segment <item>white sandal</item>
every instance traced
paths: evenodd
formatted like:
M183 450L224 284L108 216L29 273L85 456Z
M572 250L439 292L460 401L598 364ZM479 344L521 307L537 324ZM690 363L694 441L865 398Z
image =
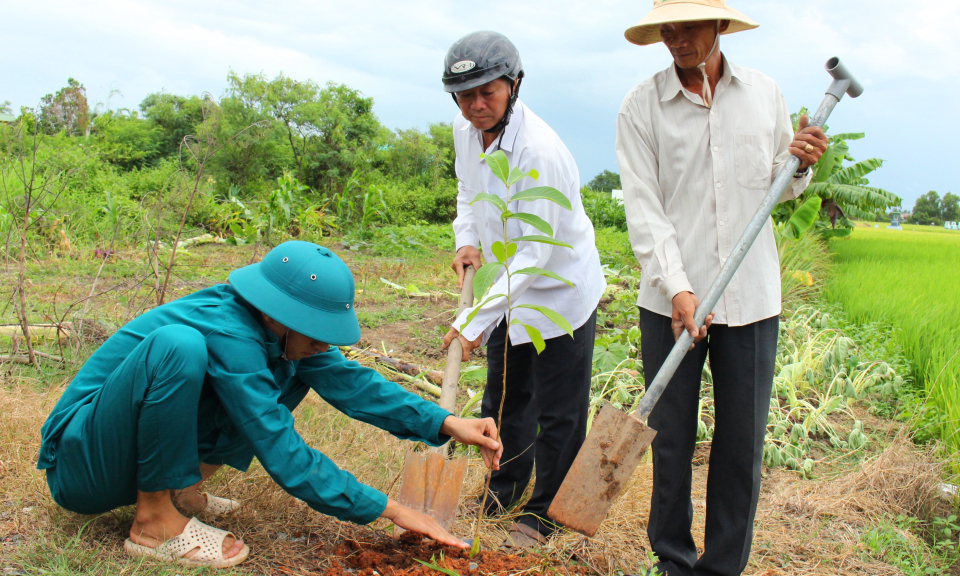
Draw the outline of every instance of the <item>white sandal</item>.
M124 545L125 553L135 557L152 557L188 566L220 568L232 567L244 561L249 554L249 547L245 544L238 554L230 558L223 557L223 542L227 536L235 537L232 533L210 526L192 518L185 527L183 533L162 543L155 548L137 544L128 538ZM184 556L194 550L198 550L190 559Z
M207 504L202 512L218 516L229 514L239 509L241 506L240 502L231 499L214 496L207 492L201 494L207 498Z

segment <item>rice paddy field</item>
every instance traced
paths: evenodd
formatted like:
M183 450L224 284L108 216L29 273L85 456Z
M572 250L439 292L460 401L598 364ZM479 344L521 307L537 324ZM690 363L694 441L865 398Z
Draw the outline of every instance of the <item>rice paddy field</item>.
M913 422L921 428L935 428L954 457L960 452L960 317L960 232L936 227L908 225L901 231L864 224L858 226L851 236L831 243L834 260L831 278L825 290L825 297L841 304L849 318L857 322L884 321L896 327L891 336L899 341L913 365L914 373L928 400L937 410Z

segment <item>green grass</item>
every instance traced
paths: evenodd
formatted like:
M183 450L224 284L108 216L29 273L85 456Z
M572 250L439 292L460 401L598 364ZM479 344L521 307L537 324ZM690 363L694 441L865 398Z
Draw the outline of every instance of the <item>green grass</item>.
M916 379L921 384L930 403L938 409L939 416L927 420L923 425L934 427L952 453L960 450L960 320L960 232L945 230L941 227L907 226L901 231L889 230L882 226L878 228L857 227L850 238L832 241L831 249L835 256L832 278L825 291L827 299L841 303L848 317L859 322L883 320L897 327L889 336L897 339L911 361Z

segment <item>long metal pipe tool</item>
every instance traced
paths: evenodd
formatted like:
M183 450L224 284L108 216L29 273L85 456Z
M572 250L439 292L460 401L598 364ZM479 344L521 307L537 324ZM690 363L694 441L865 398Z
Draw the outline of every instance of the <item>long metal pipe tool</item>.
M603 406L548 512L550 519L587 536L593 536L637 466L656 434L645 422L692 344L693 336L684 329L635 411L628 415L607 403ZM765 197L716 278L695 312L696 326L702 327L707 316L713 309L771 214L801 163L799 158L792 155L772 183ZM822 126L845 93L854 99L863 92L863 88L836 56L826 62L826 69L833 79L822 102L810 121L810 126Z

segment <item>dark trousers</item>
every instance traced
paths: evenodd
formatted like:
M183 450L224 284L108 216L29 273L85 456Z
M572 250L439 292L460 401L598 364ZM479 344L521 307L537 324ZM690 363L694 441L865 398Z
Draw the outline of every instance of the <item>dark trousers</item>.
M546 340L546 348L538 355L532 343L510 345L507 355L507 379L501 435L504 446L501 469L492 473L488 509L507 508L521 498L530 480L535 464L537 477L532 495L518 521L548 536L556 528L546 515L548 509L585 438L588 413L593 351L596 328L596 310L584 324L574 331L574 338L564 335ZM488 378L481 411L483 417L497 418L503 392L504 341L506 334L505 321L494 329L487 344Z
M647 421L658 433L652 445L654 481L648 535L653 549L660 559L659 568L670 576L732 576L741 574L747 564L753 538L753 525L760 489L762 456L775 366L779 321L777 316L743 326L713 325L706 338L687 354ZM691 501L692 459L696 443L702 368L708 353L714 381L715 428L709 460L704 551L699 557L691 532L693 509ZM641 344L645 382L651 383L674 344L670 318L641 308Z

